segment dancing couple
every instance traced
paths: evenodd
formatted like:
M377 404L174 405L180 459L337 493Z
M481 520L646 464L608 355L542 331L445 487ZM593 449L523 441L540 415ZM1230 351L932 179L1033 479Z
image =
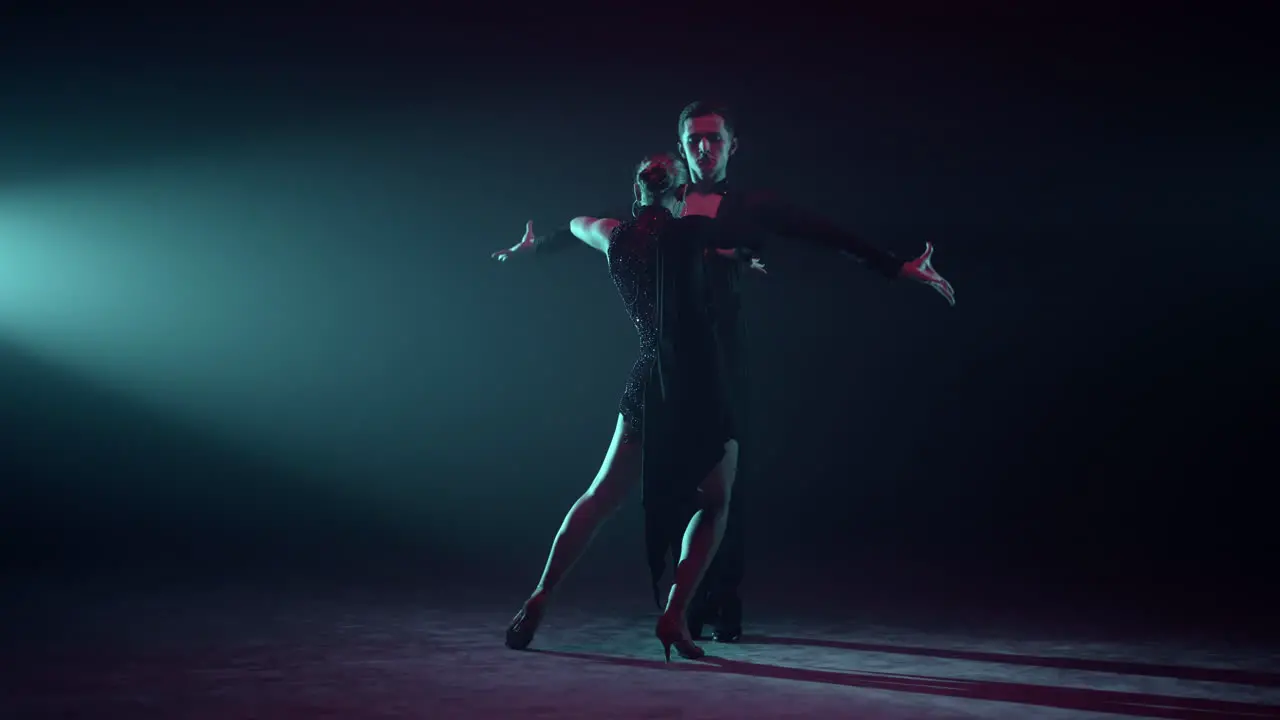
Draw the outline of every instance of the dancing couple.
M695 642L707 620L715 620L715 640L734 643L741 635L741 602L738 589L743 574L741 504L732 502L746 417L745 323L741 316L740 285L744 270L766 272L758 253L769 235L806 241L846 254L886 277L910 279L930 286L954 305L954 290L931 266L932 245L916 259L904 262L825 221L782 202L770 194L729 190L726 165L739 147L731 112L722 105L696 101L685 108L679 120L680 151L647 156L634 170L632 219L578 217L552 235L536 236L530 222L519 244L493 254L501 262L523 254L548 254L581 242L606 254L609 272L640 336L640 353L625 386L611 443L595 479L564 518L537 586L510 624L505 643L514 650L528 647L544 615L552 593L608 518L637 483L642 487L647 552L655 601L663 608L655 632L669 661L672 646L682 658L697 659L705 653ZM658 588L669 556L675 561L673 580L663 604Z

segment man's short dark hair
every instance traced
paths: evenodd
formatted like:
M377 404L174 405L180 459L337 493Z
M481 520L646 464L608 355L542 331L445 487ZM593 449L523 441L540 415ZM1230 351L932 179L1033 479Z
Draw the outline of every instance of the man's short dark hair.
M736 135L736 118L728 106L719 102L703 100L697 100L685 106L680 115L677 133L682 134L687 121L694 118L717 115L723 118L725 128L731 133Z

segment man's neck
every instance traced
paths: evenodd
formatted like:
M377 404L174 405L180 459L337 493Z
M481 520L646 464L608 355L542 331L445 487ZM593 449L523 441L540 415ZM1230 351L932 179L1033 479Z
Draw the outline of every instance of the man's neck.
M713 175L703 176L695 179L691 187L694 192L705 193L713 191L720 184L726 179L727 173L724 169Z

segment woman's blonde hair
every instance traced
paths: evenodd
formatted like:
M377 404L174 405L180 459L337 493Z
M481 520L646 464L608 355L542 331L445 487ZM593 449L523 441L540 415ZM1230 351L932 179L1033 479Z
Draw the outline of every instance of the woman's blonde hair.
M672 153L663 152L645 157L636 167L634 173L634 181L640 186L641 202L649 204L666 195L673 192L688 181L688 171L683 160Z

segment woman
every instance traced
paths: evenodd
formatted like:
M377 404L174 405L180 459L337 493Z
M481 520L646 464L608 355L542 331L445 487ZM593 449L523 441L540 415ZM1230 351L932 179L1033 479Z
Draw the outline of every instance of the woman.
M643 474L645 514L652 567L671 544L673 530L687 518L673 582L655 632L669 661L672 645L682 657L697 659L705 653L692 640L685 621L690 601L723 535L737 464L738 444L730 407L729 387L710 321L702 264L710 252L748 262L763 273L764 267L748 253L718 242L717 224L707 217L674 218L675 193L686 181L686 169L672 154L647 157L635 170L633 221L579 217L570 222L571 236L605 253L613 280L640 335L641 351L625 386L613 439L594 481L570 509L554 541L541 581L507 628L506 644L515 650L528 647L543 616L550 596L601 526ZM500 261L520 252L543 252L562 247L568 236L563 233L542 239L534 238L531 222L521 243L493 255Z

